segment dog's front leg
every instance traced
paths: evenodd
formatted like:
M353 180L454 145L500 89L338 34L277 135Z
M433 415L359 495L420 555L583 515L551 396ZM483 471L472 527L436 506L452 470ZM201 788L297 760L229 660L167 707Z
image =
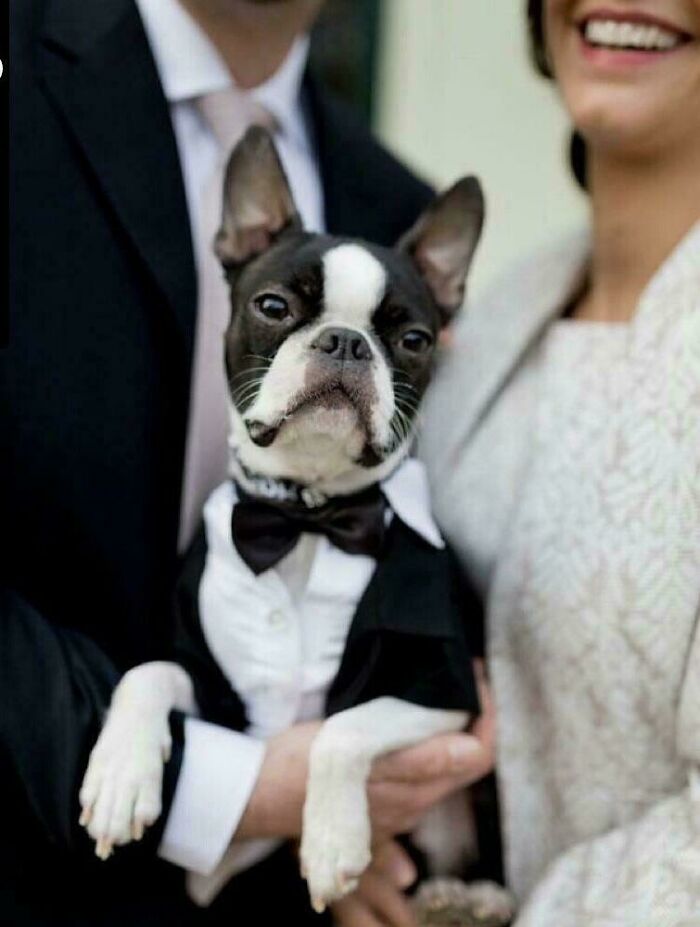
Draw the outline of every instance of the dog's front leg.
M146 827L150 826L160 815L163 766L170 755L171 743L168 715L174 709L194 714L196 707L191 680L186 671L175 663L154 662L138 666L126 673L115 689L102 731L91 754L80 792L81 815L80 822L96 842L96 854L104 860L110 855L114 846L140 839Z
M308 883L313 906L318 912L331 902L354 890L362 873L371 860L371 830L366 789L372 761L382 754L411 745L436 734L463 729L468 719L465 712L430 709L389 697L383 697L335 715L324 723L312 746L303 823L301 854L302 871Z

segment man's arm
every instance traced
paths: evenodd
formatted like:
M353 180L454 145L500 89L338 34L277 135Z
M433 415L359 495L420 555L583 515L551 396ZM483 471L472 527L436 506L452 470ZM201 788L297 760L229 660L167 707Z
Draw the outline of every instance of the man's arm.
M2 766L24 787L29 806L51 841L65 847L88 846L78 825L78 790L90 750L97 736L118 672L106 655L91 641L79 633L54 626L18 595L4 587L0 592L0 750L5 757Z

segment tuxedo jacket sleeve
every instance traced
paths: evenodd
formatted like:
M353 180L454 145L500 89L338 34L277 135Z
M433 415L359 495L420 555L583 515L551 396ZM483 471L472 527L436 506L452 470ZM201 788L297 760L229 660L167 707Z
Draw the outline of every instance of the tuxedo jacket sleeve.
M77 632L53 626L25 601L5 589L0 594L0 743L4 765L20 784L47 837L56 843L72 846L81 845L78 826L78 791L89 753L99 730L100 719L118 675L112 661L87 637Z
M104 651L83 633L53 624L44 618L26 601L8 589L0 589L0 781L14 780L26 799L45 837L53 844L83 853L92 852L92 845L78 824L79 812L78 794L91 749L94 745L120 673ZM174 754L166 768L164 787L166 803L171 800L182 749L181 725L175 720ZM149 836L146 847L154 845L160 830L158 826ZM13 816L11 808L9 818L11 827Z

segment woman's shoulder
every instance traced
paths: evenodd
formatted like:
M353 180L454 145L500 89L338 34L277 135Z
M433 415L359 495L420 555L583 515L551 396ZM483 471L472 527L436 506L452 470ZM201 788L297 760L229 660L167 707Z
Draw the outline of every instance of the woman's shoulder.
M445 445L458 445L489 400L525 352L524 348L543 331L580 285L589 254L588 235L580 230L560 238L553 244L516 263L482 295L467 302L448 346L440 358L435 375L424 401L421 452L430 464L431 449L440 455Z
M561 235L555 240L530 252L510 265L476 298L468 300L456 329L457 340L464 329L472 335L473 329L494 328L502 330L509 316L515 316L521 321L549 310L554 310L573 294L582 281L590 250L590 234L587 228L578 228Z

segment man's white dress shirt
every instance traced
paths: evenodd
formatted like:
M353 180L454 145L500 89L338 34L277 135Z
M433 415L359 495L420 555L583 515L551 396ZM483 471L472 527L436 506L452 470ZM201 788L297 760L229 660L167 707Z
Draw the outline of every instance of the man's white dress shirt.
M322 189L316 160L305 122L300 93L308 52L308 36L299 36L276 73L263 84L247 92L236 88L231 73L206 34L177 0L138 0L139 9L170 111L181 162L198 277L198 314L194 350L178 544L180 551L185 551L196 531L204 499L226 475L226 448L223 434L219 434L217 419L225 431L227 419L224 400L225 382L216 347L226 323L228 301L223 276L218 273L211 251L213 235L218 226L221 204L211 185L221 183L222 165L229 153L220 133L218 139L203 111L203 102L213 94L234 90L225 121L244 128L250 122L252 109L269 114L277 146L305 227L311 230L323 229ZM213 219L204 212L215 211ZM236 100L241 111L236 113Z
M217 140L196 105L198 97L233 86L233 78L211 41L177 0L136 0L170 111L181 163L191 223L194 247L198 249L197 220L203 189L217 162L219 154ZM324 228L323 197L318 167L304 117L300 91L308 54L308 37L302 36L297 39L278 71L267 82L249 91L255 100L271 113L276 123L275 141L305 227L314 232Z
M181 774L160 850L162 856L179 865L202 872L211 871L219 861L237 825L257 777L264 749L260 741L190 718L185 724L185 746ZM177 0L136 0L170 111L181 163L196 259L207 243L200 241L198 221L205 187L220 158L219 143L197 107L198 97L233 86L233 78L211 41ZM319 172L303 114L300 91L308 50L308 37L298 38L276 74L249 94L274 117L275 141L306 229L318 231L323 229L323 199Z

